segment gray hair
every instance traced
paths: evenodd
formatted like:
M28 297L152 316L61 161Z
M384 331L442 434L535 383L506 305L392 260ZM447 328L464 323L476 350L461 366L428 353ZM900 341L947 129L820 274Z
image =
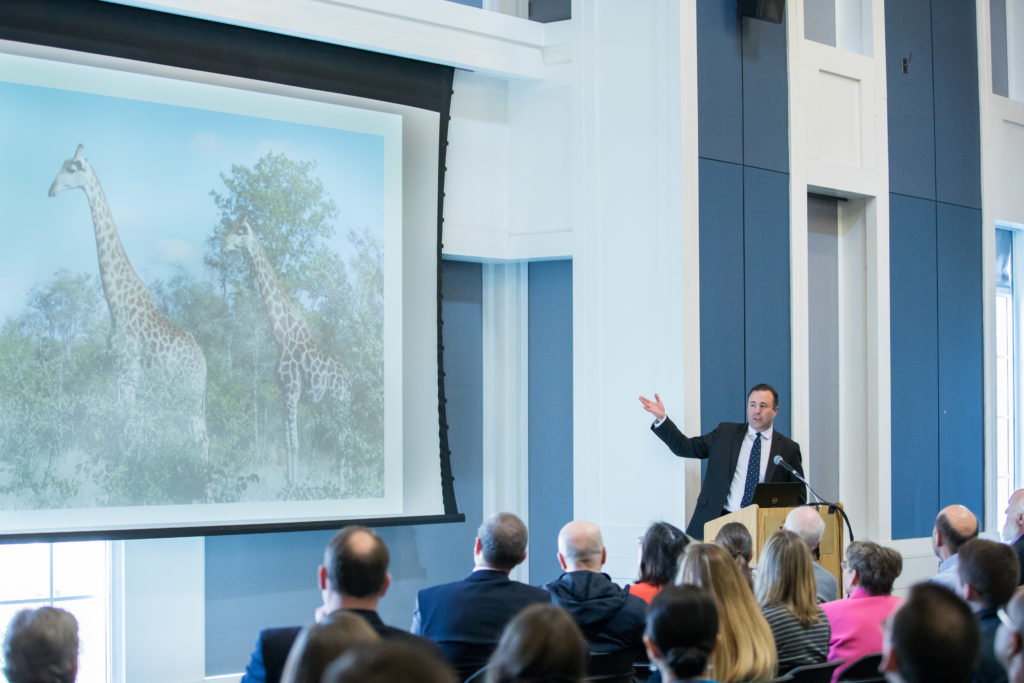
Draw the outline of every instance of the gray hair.
M10 683L73 683L77 674L79 646L78 625L74 616L63 609L51 607L42 607L35 610L26 609L17 613L10 622L4 642L5 675Z
M818 513L816 509L804 506L794 508L787 516L783 528L797 534L811 551L819 546L825 530L825 521ZM813 510L813 514L808 513Z
M526 525L516 515L506 512L499 512L484 520L478 529L477 536L481 543L481 550L484 561L490 566L496 569L511 570L523 560L526 551L528 539L528 531Z

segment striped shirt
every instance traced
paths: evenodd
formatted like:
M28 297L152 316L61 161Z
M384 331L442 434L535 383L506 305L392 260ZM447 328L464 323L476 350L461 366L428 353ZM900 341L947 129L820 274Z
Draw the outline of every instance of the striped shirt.
M780 675L794 667L825 662L828 654L831 630L827 617L821 607L817 608L818 620L805 629L799 620L782 604L773 604L762 607L762 612L770 627L775 639L779 662L778 669Z

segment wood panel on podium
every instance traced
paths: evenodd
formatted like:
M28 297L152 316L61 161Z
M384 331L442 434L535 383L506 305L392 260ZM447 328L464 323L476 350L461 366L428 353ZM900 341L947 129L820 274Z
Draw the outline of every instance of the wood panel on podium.
M711 543L722 527L731 522L737 522L744 525L750 533L753 540L754 557L752 565L756 566L764 544L773 533L782 528L787 516L794 507L763 508L754 504L706 523L704 529L704 538ZM841 515L837 511L830 514L828 505L820 505L817 510L825 522L825 530L819 548L819 563L837 578L839 589L839 598L843 597L843 585L841 571L841 563L844 558L844 529ZM841 508L841 503L835 504Z

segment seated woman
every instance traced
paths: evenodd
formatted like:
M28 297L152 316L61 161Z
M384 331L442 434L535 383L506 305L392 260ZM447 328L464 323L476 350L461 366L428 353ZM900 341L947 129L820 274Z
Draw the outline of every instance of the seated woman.
M779 660L779 672L783 673L794 667L825 662L828 654L831 631L827 617L817 601L816 586L810 554L806 545L798 535L782 529L771 536L762 550L755 585L755 595L774 636Z
M720 683L759 682L774 679L777 666L777 656L772 632L756 603L753 595L739 569L727 551L717 545L706 543L691 543L684 552L676 579L676 585L693 585L708 591L714 600L718 612L719 632L717 645L710 657L710 675Z
M654 522L647 529L640 543L639 575L636 582L626 587L630 593L650 603L652 598L666 585L671 583L677 569L680 556L689 542L687 535L680 529L666 522Z
M649 658L657 666L665 683L698 683L707 669L710 656L715 647L718 633L718 615L714 600L709 594L694 585L681 586L668 586L657 594L652 601L647 618L644 640Z
M513 683L521 681L549 681L553 683L577 683L585 679L588 656L588 646L579 628L573 619L564 609L551 604L537 603L524 609L508 623L488 664L486 674L486 683Z
M754 583L753 573L749 563L753 560L753 542L750 532L743 524L736 522L731 522L721 527L713 542L727 551L736 563L746 581L752 590Z
M342 610L330 614L321 622L306 627L300 632L291 648L282 673L281 683L320 683L322 675L329 664L349 650L359 646L373 643L379 640L379 635L361 616Z
M828 660L845 659L846 663L836 671L832 681L850 664L861 656L882 652L882 624L903 600L891 595L893 583L902 571L902 558L898 551L870 542L853 542L846 548L846 561L842 563L844 593L848 598L821 604L831 624L831 634Z

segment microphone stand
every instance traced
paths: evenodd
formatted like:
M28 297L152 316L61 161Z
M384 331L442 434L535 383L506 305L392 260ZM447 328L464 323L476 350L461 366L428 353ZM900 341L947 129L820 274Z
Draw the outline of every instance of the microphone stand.
M829 514L834 514L838 511L845 522L849 535L849 542L855 541L851 523L844 509L836 504L828 502L813 489L807 480L779 455L776 455L774 459L775 464L782 467L788 471L807 487L818 500L818 503L808 503L804 505L812 505L816 507L823 505L827 505Z

